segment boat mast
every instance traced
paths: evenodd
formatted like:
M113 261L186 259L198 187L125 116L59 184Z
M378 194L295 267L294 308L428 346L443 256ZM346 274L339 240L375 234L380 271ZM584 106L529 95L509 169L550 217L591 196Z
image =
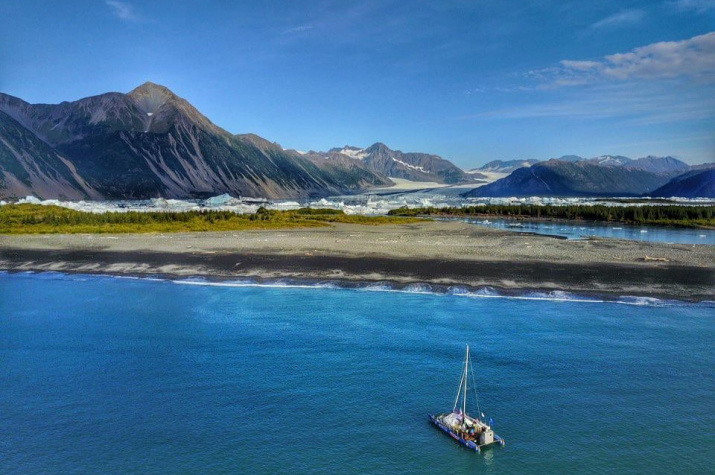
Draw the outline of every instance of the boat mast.
M466 403L468 388L468 375L469 353L469 344L466 347L466 352L464 372L464 385L463 404L462 413L466 415Z
M463 373L462 371L460 382L458 388L458 392L455 399L453 406L453 412L455 412L459 403L460 396L462 395L462 387L464 383L465 375L464 371Z

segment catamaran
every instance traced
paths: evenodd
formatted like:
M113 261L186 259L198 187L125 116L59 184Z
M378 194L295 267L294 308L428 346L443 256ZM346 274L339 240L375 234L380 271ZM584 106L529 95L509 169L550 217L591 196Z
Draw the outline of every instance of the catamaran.
M472 385L477 412L477 417L470 416L467 412L467 400L469 375L474 381L474 376L470 354L470 349L467 344L465 359L458 390L454 403L452 412L435 415L430 413L429 418L434 425L464 446L479 453L482 448L494 444L505 445L505 440L496 434L492 430L493 422L491 416L488 422L483 421L486 417L480 410L476 387Z

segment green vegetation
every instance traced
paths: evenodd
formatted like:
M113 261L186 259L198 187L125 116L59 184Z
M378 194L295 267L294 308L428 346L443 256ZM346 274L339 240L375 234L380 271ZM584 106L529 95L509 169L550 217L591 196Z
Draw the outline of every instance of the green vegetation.
M293 211L278 211L261 208L254 214L239 214L228 211L149 212L112 212L99 214L77 211L56 206L47 206L28 204L0 206L0 234L75 233L133 233L168 232L223 231L327 226L331 223L347 223L371 225L388 224L402 224L416 221L416 218L392 217L372 217L344 214L341 210L305 208Z
M389 216L459 216L463 217L476 216L498 216L510 218L522 218L582 220L587 220L613 222L642 225L661 225L687 227L715 227L715 206L627 206L619 207L600 205L589 206L581 205L560 206L520 205L483 205L459 208L433 208L435 207L409 209L405 207L389 211Z

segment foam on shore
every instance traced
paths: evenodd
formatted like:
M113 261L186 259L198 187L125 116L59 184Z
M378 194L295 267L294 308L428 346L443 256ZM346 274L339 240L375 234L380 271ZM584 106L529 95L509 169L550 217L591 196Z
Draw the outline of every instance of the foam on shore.
M605 303L634 306L669 307L697 306L711 308L715 308L715 301L688 302L679 300L627 295L610 298L582 295L565 291L542 292L529 290L505 292L490 286L470 288L460 286L438 287L427 284L418 284L400 285L389 282L356 282L320 281L315 282L281 279L260 281L249 279L215 281L199 277L192 277L179 279L150 276L127 276L107 274L91 274L29 271L19 272L0 271L0 275L9 275L39 279L83 281L100 278L161 282L178 285L236 288L255 287L285 289L313 289L368 292L386 292L480 299L485 298L493 299L583 303Z

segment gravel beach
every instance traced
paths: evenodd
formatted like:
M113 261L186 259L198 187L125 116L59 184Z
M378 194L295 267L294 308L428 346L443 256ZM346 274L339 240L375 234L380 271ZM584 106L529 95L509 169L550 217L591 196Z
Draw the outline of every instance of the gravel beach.
M571 240L488 229L460 222L426 221L414 224L373 226L338 224L330 227L303 229L196 233L138 234L10 235L0 236L0 269L8 271L52 271L127 275L198 276L214 279L250 278L259 280L288 279L311 281L331 280L351 285L358 283L387 282L397 285L421 283L437 286L492 287L508 293L529 290L555 291L560 290L583 294L647 296L697 301L715 299L715 246L639 242L605 239Z

